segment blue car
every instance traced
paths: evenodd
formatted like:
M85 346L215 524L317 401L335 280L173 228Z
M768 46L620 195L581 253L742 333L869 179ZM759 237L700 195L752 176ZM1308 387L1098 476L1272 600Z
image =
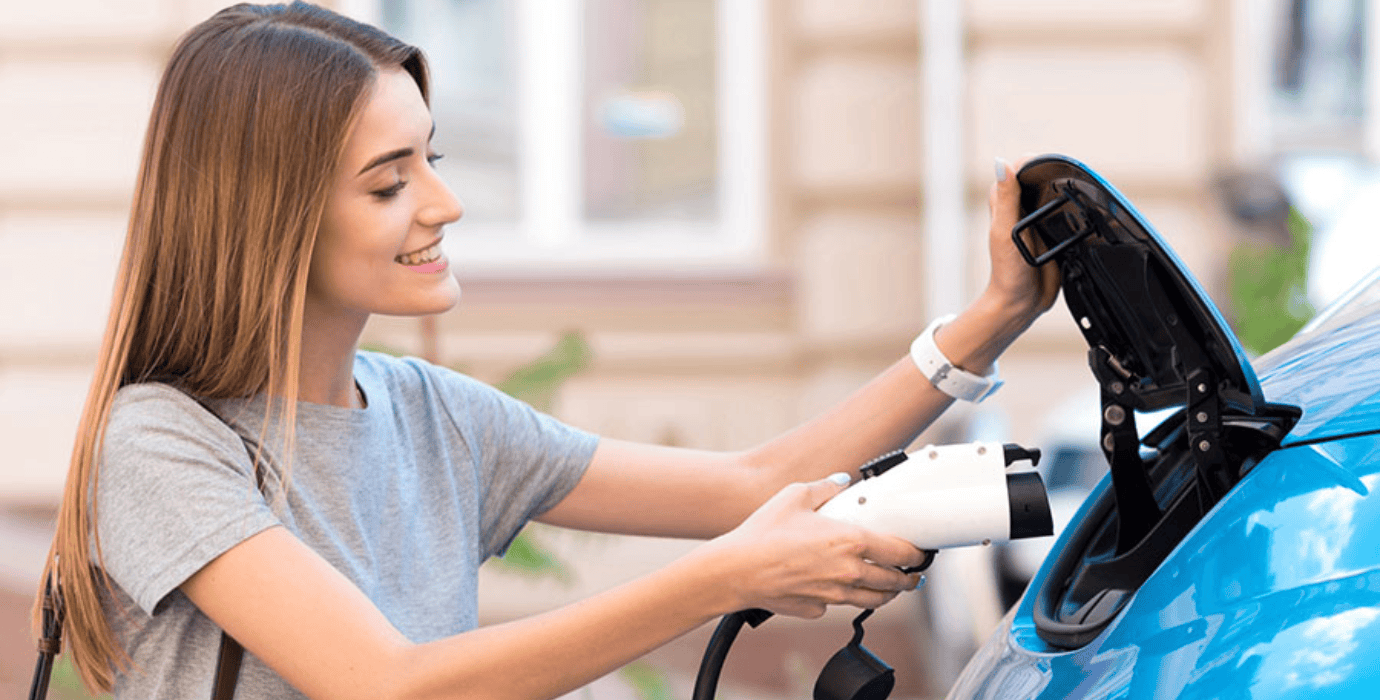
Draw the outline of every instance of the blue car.
M1100 441L1109 470L1059 538L1023 596L966 668L947 696L952 699L1025 698L1380 698L1380 494L1380 343L1380 276L1373 275L1323 312L1288 343L1251 362L1219 313L1178 259L1124 197L1088 167L1059 155L1032 159L1019 174L1026 217L1016 229L1044 245L1020 248L1030 264L1059 264L1068 308L1089 346L1089 365L1102 391ZM1136 426L1136 416L1172 409L1159 425Z

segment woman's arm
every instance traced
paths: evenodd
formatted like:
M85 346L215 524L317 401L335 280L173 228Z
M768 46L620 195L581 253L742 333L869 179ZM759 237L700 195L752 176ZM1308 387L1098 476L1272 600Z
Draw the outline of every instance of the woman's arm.
M194 604L250 651L305 694L314 698L551 698L577 688L719 615L742 608L759 607L785 614L816 618L829 603L875 608L916 585L916 576L900 574L895 567L917 565L920 553L905 542L825 519L813 510L843 487L823 480L787 487L733 531L702 546L662 570L573 605L535 617L484 628L421 645L409 642L351 582L282 527L266 530L233 547L191 577L180 588Z
M540 519L545 522L590 530L707 538L729 530L786 483L816 479L833 472L851 471L880 454L906 446L954 401L932 385L906 356L823 415L748 452L729 453L683 450L604 439L583 479L565 499ZM1035 270L1024 262L1009 237L1019 214L1019 191L1012 166L998 160L999 181L990 190L991 225L988 239L992 271L986 290L957 318L937 331L935 341L946 357L959 367L980 375L1057 298L1059 274L1052 264Z

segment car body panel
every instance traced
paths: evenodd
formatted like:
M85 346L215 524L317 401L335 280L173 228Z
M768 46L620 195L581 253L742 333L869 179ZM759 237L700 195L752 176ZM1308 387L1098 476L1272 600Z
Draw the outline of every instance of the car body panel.
M1073 651L1054 650L1036 635L1031 618L1032 597L1027 594L962 676L950 697L977 698L1312 698L1325 692L1329 698L1373 698L1380 689L1380 502L1372 495L1380 484L1380 435L1364 436L1279 450L1262 461L1194 530L1147 581L1119 617L1089 645ZM1042 570L1031 586L1039 586L1046 572Z
M1273 401L1280 401L1304 407L1304 414L1285 440L1284 445L1380 429L1380 361L1375 360L1380 351L1380 314L1370 314L1350 319L1324 333L1306 333L1257 360L1257 366L1266 396Z

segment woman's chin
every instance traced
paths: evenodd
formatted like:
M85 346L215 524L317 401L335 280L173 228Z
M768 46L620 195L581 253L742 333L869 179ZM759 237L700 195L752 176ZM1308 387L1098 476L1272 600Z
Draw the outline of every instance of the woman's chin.
M458 297L446 303L437 303L429 304L415 308L406 312L392 315L405 316L414 316L419 317L439 315L449 312L458 305Z
M414 298L405 311L395 315L408 315L423 316L441 314L449 311L458 305L461 294L460 286L453 276L446 275L444 279L426 289L422 295Z

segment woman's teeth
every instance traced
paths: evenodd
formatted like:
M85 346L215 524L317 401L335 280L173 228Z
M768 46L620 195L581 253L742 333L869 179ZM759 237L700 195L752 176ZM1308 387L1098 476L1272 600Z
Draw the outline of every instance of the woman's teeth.
M420 265L432 262L441 257L442 250L439 242L427 248L410 254L396 256L395 261L405 265L412 266Z

